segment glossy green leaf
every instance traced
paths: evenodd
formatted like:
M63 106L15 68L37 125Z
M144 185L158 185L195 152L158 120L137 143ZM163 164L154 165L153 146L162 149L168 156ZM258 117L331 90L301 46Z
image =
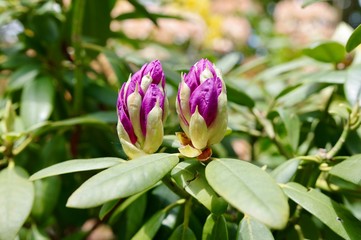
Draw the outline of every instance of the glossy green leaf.
M359 45L361 44L361 25L359 25L353 32L349 38L346 44L346 48L347 52L351 52L354 49Z
M273 240L274 238L271 231L263 224L255 220L248 216L245 216L241 221L239 225L239 229L237 235L237 240L260 240L258 239L267 240Z
M68 207L83 208L95 207L111 200L122 198L138 193L151 187L164 177L179 161L177 155L171 154L160 153L145 156L125 162L105 170L92 177L80 186L69 198L67 204Z
M186 228L185 229L183 224L182 224L177 227L169 238L168 240L196 240L196 237L193 232L189 227Z
M346 53L345 47L341 44L337 42L333 41L329 41L325 42L315 43L308 48L304 49L304 53L308 56L314 59L322 62L333 63L338 63L345 59Z
M212 212L217 213L223 213L226 209L228 204L220 197L217 194L208 183L205 177L205 167L196 160L187 160L182 162L181 162L172 170L171 174L173 178L180 187L185 190L196 199Z
M344 89L345 95L348 101L352 106L356 104L357 102L360 106L361 104L361 70L360 65L357 65L347 70L347 79L344 85Z
M361 234L361 222L357 219L347 210L342 206L330 199L329 197L315 189L308 189L297 183L291 182L284 185L283 186L284 191L293 201L297 203L306 210L315 216L332 230L343 238L352 240L353 239L358 239Z
M223 215L210 214L207 218L203 228L202 236L202 240L213 240L224 239L224 240L228 239L228 235L227 224L225 219Z
M352 156L351 157L334 166L329 172L331 174L340 178L358 185L361 185L361 154L356 155Z
M230 101L246 107L253 108L255 104L255 103L252 98L245 93L241 90L232 84L228 82L227 84L226 82L227 95L228 101Z
M59 163L43 169L33 174L30 178L31 182L32 181L40 179L47 177L63 174L75 172L94 170L103 169L111 167L119 164L125 162L125 160L117 158L111 157L105 157L103 158L83 159L79 159L71 160Z
M21 98L21 104L20 115L24 123L25 127L29 128L31 126L44 121L48 119L52 112L53 108L53 99L55 91L51 78L47 77L41 77L43 78L36 79L26 84L23 90Z
M278 183L286 183L290 181L296 172L298 168L300 161L300 159L295 158L286 161L273 170L270 174Z
M60 191L61 191L61 182L59 176L50 178L38 180L34 182L35 191L35 195L34 202L31 213L31 216L40 221L47 220L57 203Z
M260 168L250 163L244 161L232 159L215 159L208 164L206 168L206 178L215 191L232 205L240 211L252 217L270 227L276 229L280 229L284 228L288 220L289 212L289 207L285 196L282 191L272 177Z
M166 215L166 211L162 210L154 214L140 229L132 238L132 240L152 240L155 235L160 227L162 223L162 222Z
M295 153L297 151L299 142L300 134L301 123L296 113L288 111L284 109L278 109L279 116L280 116L285 127L286 128L288 141Z
M22 225L23 225L29 214L30 213L34 198L34 188L32 183L22 176L19 175L15 168L8 168L0 171L0 240L14 239Z

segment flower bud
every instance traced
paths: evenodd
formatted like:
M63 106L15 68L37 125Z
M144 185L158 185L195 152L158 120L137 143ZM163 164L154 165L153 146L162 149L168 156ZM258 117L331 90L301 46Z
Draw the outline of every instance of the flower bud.
M178 90L178 94L176 102L176 108L179 118L181 127L190 141L190 144L184 146L179 149L182 154L188 157L195 157L201 155L203 151L213 144L220 142L223 138L226 132L228 119L227 110L227 102L226 89L219 70L207 59L202 59L193 66L192 66L188 74L184 74ZM181 142L185 142L182 138Z
M127 82L123 84L121 90L119 91L117 103L118 123L117 127L118 135L124 151L130 159L146 154L154 153L161 145L163 138L163 123L166 117L168 107L168 103L165 92L165 76L160 62L156 60L144 65L138 72L129 77Z

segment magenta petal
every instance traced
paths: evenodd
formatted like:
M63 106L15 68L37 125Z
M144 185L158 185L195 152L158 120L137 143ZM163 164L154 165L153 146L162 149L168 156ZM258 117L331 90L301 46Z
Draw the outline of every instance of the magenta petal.
M118 99L117 106L117 111L119 120L123 126L129 137L132 144L135 144L137 140L137 138L134 132L134 130L131 122L128 116L127 111L125 108L126 104L125 106L123 103L121 95Z
M198 111L200 114L205 120L207 126L211 126L210 125L216 117L218 104L218 98L216 82L216 78L212 78L205 81L191 94L190 99L190 110L192 115L195 111L197 106L198 106Z
M197 73L199 77L203 71L207 68L209 69L214 77L217 76L216 72L213 66L213 63L211 62L207 59L202 59L196 63L197 69Z
M195 66L192 66L188 74L184 75L184 80L187 85L190 89L191 93L192 92L199 86L200 82L200 77L198 73L197 75L197 70Z
M155 106L157 101L159 101L160 106L163 110L164 108L164 100L165 96L156 84L151 84L146 92L142 102L140 113L140 120L142 132L145 136L146 132L147 118L149 113L154 107Z

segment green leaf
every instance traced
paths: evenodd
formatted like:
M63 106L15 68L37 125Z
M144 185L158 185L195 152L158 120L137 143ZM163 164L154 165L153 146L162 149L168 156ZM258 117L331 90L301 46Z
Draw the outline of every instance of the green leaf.
M21 98L21 104L20 115L24 123L25 127L29 128L31 126L44 121L48 119L53 109L53 99L55 91L51 78L47 77L41 77L43 78L36 79L26 84L23 90Z
M38 75L39 71L39 69L37 65L32 64L30 65L25 65L19 68L15 71L14 71L10 77L8 87L7 85L7 90L10 91L16 90L21 88L26 84L34 80L37 75Z
M133 237L132 240L152 240L155 235L160 227L162 223L162 222L166 215L166 211L165 210L161 210L154 214L141 228Z
M69 198L67 204L68 207L81 208L88 208L97 206L114 199L127 197L147 189L151 187L164 177L179 161L177 155L171 154L160 153L145 156L125 162L105 170L92 177L80 186Z
M351 157L334 166L329 172L331 174L340 178L358 185L361 185L361 154L359 154Z
M253 108L255 104L255 103L251 97L250 97L245 93L241 90L232 84L228 82L227 84L226 82L227 96L228 100L235 103L251 108Z
M125 160L117 158L111 157L106 157L104 158L82 159L71 160L59 163L43 169L33 174L30 178L31 182L32 181L40 179L47 177L63 174L75 172L94 170L103 169L111 167L119 164L125 162Z
M359 25L353 32L349 38L346 44L346 48L347 52L351 52L354 49L360 44L361 44L361 25Z
M300 159L296 158L294 158L286 161L273 170L270 174L276 181L278 183L286 183L290 181L296 172L298 168L300 161Z
M32 183L22 176L19 176L15 168L8 168L0 171L0 235L0 239L14 239L17 233L18 232L30 213L34 198L34 188Z
M191 229L188 227L185 228L183 224L182 224L177 227L169 238L168 240L196 240L196 237Z
M293 112L288 111L284 109L278 109L279 116L280 116L283 122L287 132L287 137L289 141L288 141L292 148L294 152L296 152L298 148L300 133L301 124L299 119L297 115Z
M209 183L218 194L240 211L252 217L270 227L276 229L282 229L286 225L289 214L289 207L285 196L272 177L260 168L254 165L244 161L232 159L215 159L208 164L206 168L206 177Z
M357 102L360 106L361 104L361 72L360 65L357 65L347 70L347 79L344 85L344 90L346 97L348 101L352 106L356 104Z
M220 59L217 61L215 65L221 70L222 74L225 74L229 72L241 61L242 57L242 55L238 52L233 52L224 56Z
M228 235L227 224L225 219L223 215L210 214L207 218L203 228L202 236L202 240L213 240L224 239L224 240L228 239Z
M314 43L308 48L304 49L304 54L314 59L322 62L331 63L338 63L345 59L346 53L345 47L341 44L337 42L333 41L328 41L326 42Z
M308 189L298 183L290 182L283 186L284 191L288 196L290 198L306 210L315 216L332 230L339 235L345 239L358 239L361 234L361 222L357 219L347 210L342 206L330 199L329 197L315 189Z
M179 186L185 190L207 208L212 212L217 213L223 213L226 209L228 204L220 197L216 193L208 183L205 177L205 167L196 160L187 160L182 162L181 162L172 170L171 174L173 178Z
M271 231L263 224L255 220L248 216L245 216L241 221L240 223L238 232L237 237L238 240L256 240L260 239L265 240L273 240L274 238Z
M130 239L137 231L142 225L144 216L147 209L147 194L142 194L141 197L137 198L127 209L126 214L126 239Z
M49 218L53 210L56 205L61 188L61 182L59 177L54 177L35 181L34 183L35 191L35 195L34 202L31 213L32 217L33 217L39 221L43 221Z

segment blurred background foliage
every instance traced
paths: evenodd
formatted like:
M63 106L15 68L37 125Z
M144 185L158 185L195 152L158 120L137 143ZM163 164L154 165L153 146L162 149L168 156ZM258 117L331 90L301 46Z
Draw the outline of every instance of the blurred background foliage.
M352 32L361 22L360 2L354 0L312 1L190 0L99 1L95 0L9 0L0 2L0 87L1 151L0 170L13 163L24 177L46 167L72 158L117 157L126 158L119 143L115 129L117 120L115 105L118 91L122 83L145 62L155 59L161 59L167 79L167 92L170 104L174 102L181 74L200 58L209 58L222 70L228 89L230 114L229 127L234 131L213 148L216 156L240 158L273 169L295 156L317 153L321 149L329 149L337 142L348 114L347 107L351 109L359 100L361 51L359 47L347 54L344 47ZM130 239L144 221L177 198L170 191L161 186L138 198L123 212L109 221L99 221L97 209L82 210L66 208L65 203L70 194L94 172L66 175L35 181L31 212L16 222L23 226L19 233L19 239L77 239L81 238L98 239L97 232L105 239ZM336 201L346 204L356 217L361 220L360 186L356 189L346 183L342 183L349 195L329 193ZM350 133L339 154L345 156L361 153L361 131L356 129ZM201 206L196 205L191 221L195 235L200 236L207 213ZM170 233L179 209L174 208L163 223L156 239L166 239ZM165 132L171 135L180 130L173 103L167 122ZM336 235L325 227L315 232L326 239L337 239ZM229 214L230 240L234 235L235 224L240 217ZM331 45L316 45L332 39ZM11 183L2 191L12 191ZM327 184L320 183L327 193ZM312 216L304 214L305 222ZM322 224L314 220L314 227ZM281 239L290 239L281 234ZM168 151L177 151L169 147Z

